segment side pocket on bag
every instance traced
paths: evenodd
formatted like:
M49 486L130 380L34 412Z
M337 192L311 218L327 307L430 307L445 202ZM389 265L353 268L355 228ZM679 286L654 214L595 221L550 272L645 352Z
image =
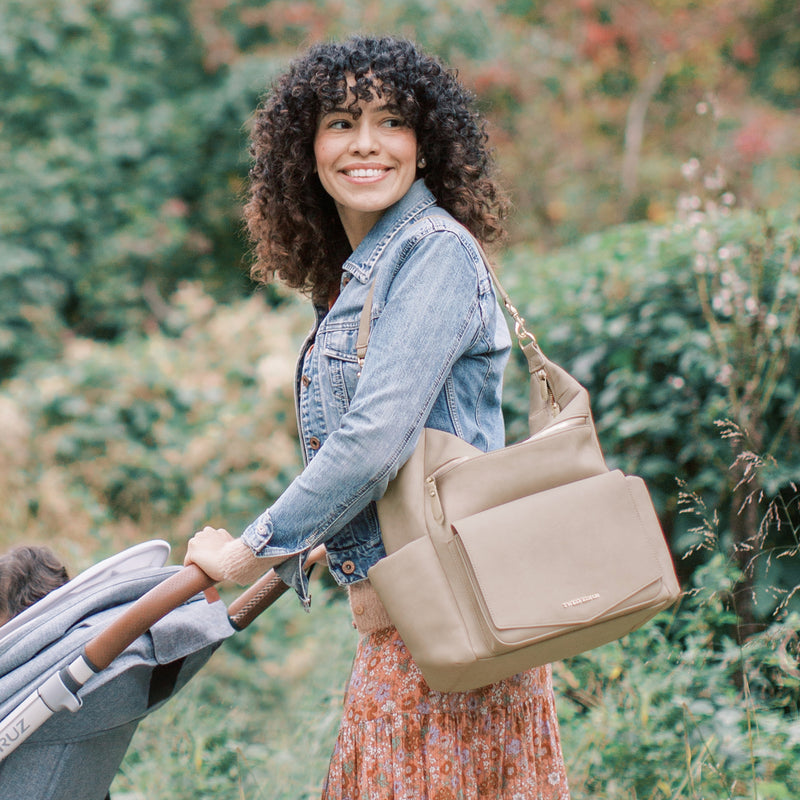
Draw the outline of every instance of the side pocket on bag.
M456 665L473 661L475 657L453 596L430 539L426 537L412 542L393 554L382 559L369 569L368 576L385 606L390 618L420 667L424 670L426 666Z

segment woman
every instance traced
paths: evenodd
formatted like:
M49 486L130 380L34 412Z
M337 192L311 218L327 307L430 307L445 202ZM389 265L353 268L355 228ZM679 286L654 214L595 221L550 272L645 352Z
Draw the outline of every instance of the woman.
M505 203L492 174L484 127L463 87L440 63L404 41L354 37L343 43L316 46L292 64L256 116L252 137L251 194L245 213L257 260L252 273L265 282L276 276L312 296L318 323L301 351L296 378L298 424L307 466L276 501L235 540L224 530L207 527L191 539L186 557L216 578L248 583L272 566L309 603L303 564L311 547L325 542L330 572L349 592L355 625L361 634L341 725L323 794L324 798L568 798L549 668L536 669L473 692L443 694L429 690L367 579L367 570L384 555L375 504L412 451L424 426L446 430L485 450L504 446L500 383L510 347L508 330L474 240L491 241L501 237ZM369 349L362 365L355 354L359 315L370 291L373 295Z

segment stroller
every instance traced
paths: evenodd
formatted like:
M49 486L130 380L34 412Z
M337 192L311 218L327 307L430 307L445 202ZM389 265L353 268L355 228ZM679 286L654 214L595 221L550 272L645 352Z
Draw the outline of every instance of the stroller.
M108 797L108 790L140 720L185 686L226 638L245 627L289 588L271 570L226 609L208 576L193 564L185 568L164 566L170 550L168 543L157 540L134 546L94 566L51 593L0 627L0 799L25 798L32 800L101 800ZM309 566L323 555L313 552Z

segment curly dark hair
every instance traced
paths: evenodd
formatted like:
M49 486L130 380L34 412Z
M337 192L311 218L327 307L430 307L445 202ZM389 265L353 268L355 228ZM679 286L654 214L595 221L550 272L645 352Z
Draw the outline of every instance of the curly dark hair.
M18 546L0 558L0 623L14 616L69 580L68 574L65 568L49 548L36 546Z
M503 222L507 207L506 197L493 175L494 165L488 148L485 122L473 106L474 97L439 60L420 51L412 42L389 37L371 38L355 36L340 43L317 44L291 64L256 111L252 127L250 185L244 213L256 260L250 272L255 281L268 282L276 275L290 286L323 298L338 284L341 266L351 251L332 199L323 188L315 172L314 141L320 117L350 100L350 107L378 96L389 98L407 124L415 130L419 152L425 159L426 167L418 172L439 203L484 243L499 240L504 234Z

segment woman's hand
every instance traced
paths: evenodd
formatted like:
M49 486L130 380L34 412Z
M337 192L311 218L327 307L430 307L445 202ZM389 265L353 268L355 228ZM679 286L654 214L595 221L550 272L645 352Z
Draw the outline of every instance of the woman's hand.
M207 575L216 581L221 581L224 575L221 563L223 548L235 539L224 529L206 526L189 540L184 565L195 564L201 568Z

